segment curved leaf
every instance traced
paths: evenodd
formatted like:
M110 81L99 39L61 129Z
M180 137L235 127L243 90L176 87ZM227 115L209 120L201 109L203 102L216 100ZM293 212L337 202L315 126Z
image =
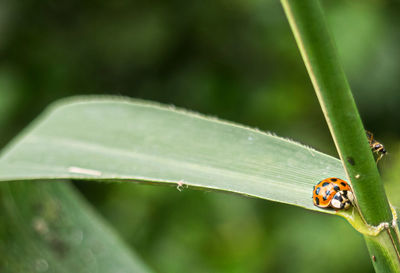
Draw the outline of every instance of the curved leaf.
M345 173L339 160L292 141L235 124L176 109L138 100L115 98L80 98L65 99L55 104L14 141L0 158L0 180L77 179L154 182L164 184L176 184L178 188L195 187L226 191L299 206L309 209L332 213L330 210L321 210L313 205L311 195L313 185L319 180L332 176L344 178Z
M76 191L66 183L56 182L42 182L37 181L33 183L21 182L0 183L0 219L2 223L0 227L0 272L16 273L21 272L50 272L67 273L71 272L82 273L96 272L101 273L115 272L128 273L139 272L144 273L151 272L146 267L82 199Z

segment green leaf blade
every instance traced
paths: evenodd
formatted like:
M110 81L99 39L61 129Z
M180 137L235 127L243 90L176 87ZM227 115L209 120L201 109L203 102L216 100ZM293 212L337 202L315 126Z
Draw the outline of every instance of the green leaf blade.
M46 182L38 181L31 183L14 181L14 182L0 184L0 219L3 223L0 228L0 272L56 272L60 273L77 272L81 273L92 272L107 273L105 272L146 273L152 272L121 240L114 232L92 209L68 183L56 182Z
M249 128L192 113L137 100L104 98L88 99L78 98L60 102L50 109L4 152L0 160L0 181L28 179L82 179L173 183L177 185L226 191L296 205L309 209L327 212L331 211L318 209L312 203L311 194L313 185L320 180L330 176L345 177L340 161L292 141L284 139Z

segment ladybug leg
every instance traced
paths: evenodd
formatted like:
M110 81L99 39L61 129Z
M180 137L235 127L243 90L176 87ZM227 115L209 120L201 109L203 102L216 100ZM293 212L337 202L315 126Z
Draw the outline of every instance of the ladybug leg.
M355 202L355 200L354 195L352 191L347 191L346 194L346 196L349 201L353 206Z
M351 206L351 205L350 201L346 201L343 205L344 209L346 210L350 208Z

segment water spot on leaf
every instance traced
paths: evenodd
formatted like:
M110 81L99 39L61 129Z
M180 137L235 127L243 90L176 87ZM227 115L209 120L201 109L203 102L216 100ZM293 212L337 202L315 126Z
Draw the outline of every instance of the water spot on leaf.
M49 265L47 261L46 260L41 258L42 259L37 259L35 262L35 268L36 272L45 272L49 269Z

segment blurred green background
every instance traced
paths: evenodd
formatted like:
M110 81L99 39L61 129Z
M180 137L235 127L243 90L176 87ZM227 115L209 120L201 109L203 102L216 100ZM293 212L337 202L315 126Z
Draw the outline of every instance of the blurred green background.
M6 0L0 2L0 145L1 148L41 112L51 102L63 97L80 94L108 94L154 100L255 127L294 139L331 155L337 155L322 113L279 1L263 0L166 1L158 0L143 1L127 0L103 1ZM363 239L344 220L303 210L291 206L226 194L185 189L181 192L172 187L160 187L131 184L103 184L77 182L76 186L132 247L136 249L145 261L158 272L322 272L374 272ZM400 153L399 137L400 105L400 60L399 2L386 0L342 1L323 0L323 5L365 125L386 147L389 153L380 165L389 194L398 189L400 161L395 159ZM392 194L395 204L400 196Z

